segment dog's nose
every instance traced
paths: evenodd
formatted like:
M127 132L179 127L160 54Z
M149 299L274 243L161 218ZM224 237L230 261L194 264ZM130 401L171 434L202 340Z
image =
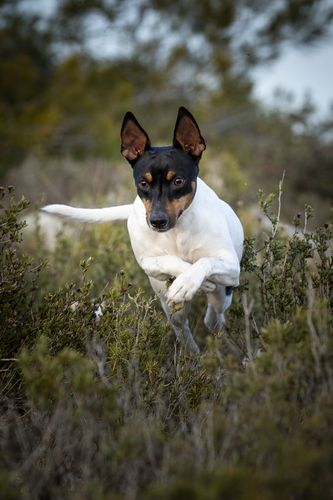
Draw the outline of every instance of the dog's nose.
M150 217L150 223L153 228L158 229L165 229L167 226L168 222L168 218L165 214L159 213L155 214L151 214Z

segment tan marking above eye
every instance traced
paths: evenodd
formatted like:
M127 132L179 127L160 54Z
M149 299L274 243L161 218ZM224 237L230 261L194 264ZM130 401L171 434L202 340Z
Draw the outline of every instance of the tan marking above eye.
M171 170L170 169L167 173L166 178L167 181L171 181L175 176L175 172Z
M152 183L153 179L152 174L149 172L147 172L144 176L145 179L148 183Z

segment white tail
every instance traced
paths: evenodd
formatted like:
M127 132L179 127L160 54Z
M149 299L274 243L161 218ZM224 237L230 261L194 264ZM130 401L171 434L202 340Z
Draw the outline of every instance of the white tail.
M44 206L41 210L51 214L67 217L84 222L100 223L118 220L127 220L129 216L133 206L132 204L105 208L95 209L77 208L65 205L55 204Z

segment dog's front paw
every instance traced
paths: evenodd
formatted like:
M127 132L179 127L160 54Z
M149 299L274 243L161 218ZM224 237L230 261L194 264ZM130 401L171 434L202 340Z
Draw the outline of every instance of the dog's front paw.
M200 292L201 291L205 293L211 293L215 291L216 289L216 284L208 280L205 280L202 284L200 288Z
M191 301L196 292L197 292L203 283L204 277L201 273L190 273L184 272L177 277L169 288L166 297L168 303L181 303Z

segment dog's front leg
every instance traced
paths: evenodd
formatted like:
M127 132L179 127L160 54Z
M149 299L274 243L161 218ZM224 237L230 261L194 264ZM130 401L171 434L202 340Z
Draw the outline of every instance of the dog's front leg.
M190 271L193 265L176 256L163 255L163 256L145 258L141 260L140 265L147 275L152 278L162 281L165 281L170 278L176 278L182 274ZM216 287L211 281L203 281L200 286L202 291L206 292L206 293L214 291Z
M240 265L237 258L229 257L231 258L220 259L202 258L195 262L190 268L186 270L177 277L168 290L166 298L168 303L180 303L192 300L193 297L207 279L212 282L220 285L231 286L238 286L239 282Z
M159 280L164 281L171 277L177 278L181 273L187 272L191 267L193 265L185 261L178 257L174 256L164 255L165 256L151 257L147 257L141 260L140 265L145 272L148 276Z

